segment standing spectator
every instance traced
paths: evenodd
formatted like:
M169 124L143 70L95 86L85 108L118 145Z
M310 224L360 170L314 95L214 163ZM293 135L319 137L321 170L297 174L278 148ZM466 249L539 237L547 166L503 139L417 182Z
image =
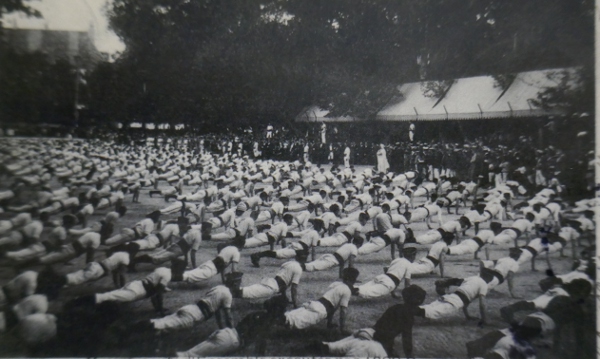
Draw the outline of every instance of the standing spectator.
M377 171L381 173L387 173L390 167L387 158L387 156L384 144L380 144L380 148L377 152Z
M349 168L350 166L350 160L351 150L347 143L345 144L344 155L344 166L345 168Z
M320 134L321 136L321 142L322 144L326 144L326 127L327 127L325 123L323 122L321 126Z
M309 162L309 154L310 146L308 141L306 141L303 152L303 161L306 162L304 163Z

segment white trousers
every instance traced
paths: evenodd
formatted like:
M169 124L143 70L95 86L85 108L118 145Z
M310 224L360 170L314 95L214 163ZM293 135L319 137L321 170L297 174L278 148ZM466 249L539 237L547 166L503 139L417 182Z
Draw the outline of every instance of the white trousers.
M22 232L15 231L11 232L10 232L8 236L1 238L0 239L0 247L7 246L14 246L19 245L23 242L24 236L20 233Z
M189 271L185 271L183 274L183 281L190 282L198 282L206 280L214 276L218 273L217 269L212 261L207 261L198 267L194 269Z
M455 294L448 294L443 296L439 299L429 304L419 307L425 310L425 317L431 319L439 319L447 317L455 313L464 306L462 300Z
M127 284L123 288L112 291L106 293L102 293L96 294L96 305L106 301L125 302L131 302L145 298L147 294L141 280L137 280Z
M392 279L388 276L384 274L377 276L372 280L358 287L359 293L360 298L375 298L383 296L389 294L394 290L396 286Z
M513 243L516 237L516 233L514 231L510 230L505 230L500 233L494 237L492 238L491 242L492 244L501 245L505 245Z
M214 357L229 354L238 349L240 345L239 336L236 330L232 328L225 328L213 332L206 340L187 351L181 352L177 352L177 357Z
M342 245L348 242L347 238L344 234L340 233L335 233L333 236L321 238L319 242L320 242L319 246L324 247L337 247Z
M371 328L356 330L352 335L338 341L326 343L328 346L331 354L340 356L360 358L387 358L388 356L382 345L378 342L373 340L374 330Z
M269 244L267 234L265 233L259 233L257 234L251 238L247 239L245 243L244 248L253 248L261 246L264 246Z
M85 268L72 273L66 274L67 284L70 286L77 285L98 279L105 275L105 272L103 268L98 262L92 262L87 264Z
M46 253L46 248L40 243L35 243L23 249L15 251L7 252L5 254L6 258L8 258L16 262L20 262L27 261L32 259L37 258Z
M339 265L339 263L335 257L331 254L325 254L314 261L306 263L305 266L307 272L327 270L328 269Z
M235 238L236 236L236 231L232 228L230 228L222 232L215 234L214 234L210 237L214 240L231 240Z
M386 247L386 243L383 238L379 237L372 237L368 242L364 244L359 248L358 249L358 254L361 255L369 254L373 253L378 252L384 248Z
M285 313L286 320L286 324L291 328L302 329L318 324L322 320L327 318L327 313L326 309L322 303L318 301L310 301L312 302L305 303L299 308L290 311Z
M121 233L112 237L107 239L105 243L108 246L112 246L124 243L135 239L135 233L133 229L129 228L122 228Z
M290 259L295 257L296 255L296 251L294 248L290 247L286 247L286 248L275 250L276 258L279 259Z
M45 264L52 264L61 262L65 262L75 258L78 256L75 250L72 245L62 246L58 251L51 252L44 256L40 258L40 263Z
M422 244L429 245L427 244L432 244L442 239L442 236L439 231L435 230L430 230L424 234L417 237L416 238L417 243Z
M44 295L36 294L27 297L23 299L18 303L11 308L19 320L21 320L30 315L37 314L43 314L47 312L48 308L48 298Z
M411 276L417 275L428 274L433 272L435 268L434 264L430 260L425 258L422 258L417 261L412 263L411 264L410 268Z
M142 239L134 241L132 242L139 245L139 249L142 250L150 250L155 249L160 246L160 242L159 238L155 235L154 234L150 234L143 239Z
M242 298L251 299L257 299L271 297L279 292L279 287L276 280L273 278L266 278L261 281L261 283L248 286L242 288Z
M453 255L472 254L476 252L479 248L479 245L475 241L471 239L466 239L468 240L464 240L459 244L452 246L449 247L450 252L449 253Z
M166 331L180 329L188 329L193 327L194 323L204 321L205 318L197 304L190 304L192 305L187 305L179 309L174 313L165 317L151 320L156 330L162 330Z

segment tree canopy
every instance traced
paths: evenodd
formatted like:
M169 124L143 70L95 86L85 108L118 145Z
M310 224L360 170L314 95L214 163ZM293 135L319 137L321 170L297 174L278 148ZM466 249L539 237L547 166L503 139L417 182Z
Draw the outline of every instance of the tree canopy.
M554 67L582 66L593 72L594 1L588 0L329 0L114 0L109 12L111 27L126 44L126 50L115 63L101 65L89 78L89 113L100 120L191 123L217 129L224 120L238 124L290 121L307 106L317 105L330 111L330 116L353 116L370 119L393 97L401 95L396 88L400 83L427 80L433 90L458 77L494 74L500 87L506 86L515 72ZM547 94L546 99L558 98ZM1 0L10 3L17 0Z

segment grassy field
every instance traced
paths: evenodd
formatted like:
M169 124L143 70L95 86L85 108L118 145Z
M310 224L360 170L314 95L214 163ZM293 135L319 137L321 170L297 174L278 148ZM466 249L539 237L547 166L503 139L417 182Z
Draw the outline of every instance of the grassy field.
M94 345L98 348L94 355L106 357L165 356L175 349L186 350L203 340L218 327L213 319L197 325L192 329L169 334L144 336L134 332L126 339L120 341L111 330L89 339L89 343L62 343L42 351L29 351L20 346L10 334L0 335L0 355L5 357L38 356L80 356L84 354L72 351L74 347ZM515 301L509 297L507 285L503 284L487 295L489 325L479 328L476 321L467 322L461 312L447 319L435 321L417 318L414 333L415 356L423 358L466 358L465 343L496 329L502 329L508 326L500 319L499 308ZM322 322L315 327L302 331L275 330L268 343L267 356L292 356L300 354L303 346L315 340L331 341L342 338L338 331L326 330L326 323ZM400 301L388 296L370 300L353 297L348 310L347 328L351 330L372 326L385 309ZM171 312L187 304L195 303L213 286L220 284L220 276L215 276L206 283L195 285L176 283L169 285L173 290L165 294L164 304ZM338 270L334 268L328 271L304 273L299 288L299 301L304 302L317 299L324 293L327 286L337 279ZM516 294L526 299L533 299L542 293L537 282L545 277L546 264L543 258L538 258L537 266L540 271L532 272L529 265L521 266L521 272L516 275ZM128 214L119 223L117 231L124 227L130 227L147 213L167 205L163 198L150 198L146 188L140 195L140 203L131 203L131 195L126 195L125 204L128 208ZM272 277L283 261L271 259L262 259L260 268L251 267L249 255L259 249L243 250L239 270L244 272L243 285L255 284L265 277ZM51 304L50 311L60 316L63 304L68 300L81 295L112 290L112 282L108 277L98 281L63 290L58 299ZM359 281L366 282L383 271L390 261L389 247L380 252L358 258L355 265L360 271ZM121 305L121 316L114 326L121 326L140 319L151 318L156 315L148 299ZM466 277L478 274L478 262L472 259L472 255L446 257L446 277ZM241 299L234 299L233 311L234 319L238 321L251 311L261 309L261 301L253 302ZM437 299L433 282L440 277L437 272L426 276L413 278L412 282L427 290L426 304ZM536 341L537 358L557 359L569 357L548 348L549 339ZM217 241L205 241L197 255L197 264L215 258ZM570 250L566 250L567 258L560 258L558 254L552 254L552 263L556 273L567 273L571 268ZM595 310L589 305L589 322L580 324L586 327L586 332L595 346ZM68 265L56 265L54 269L60 273L71 272L84 267L84 258L79 258ZM143 264L138 266L138 272L127 274L127 281L142 278L152 270L151 266ZM0 269L0 284L4 284L14 276L14 270L3 265ZM507 256L508 250L495 247L491 251L491 260ZM424 222L411 225L417 236L427 230ZM252 346L234 354L237 356L252 356L254 352ZM89 220L89 224L101 219L107 211L98 211ZM335 248L317 248L317 254L333 252ZM477 302L469 308L471 314L479 316ZM565 339L563 346L568 349L574 344L572 339ZM397 353L402 353L400 336L396 341ZM421 248L416 258L424 257L428 249ZM104 259L104 252L97 251L96 260ZM458 216L445 214L445 220L454 219ZM595 348L589 348L590 358L595 356ZM423 203L417 199L416 204Z

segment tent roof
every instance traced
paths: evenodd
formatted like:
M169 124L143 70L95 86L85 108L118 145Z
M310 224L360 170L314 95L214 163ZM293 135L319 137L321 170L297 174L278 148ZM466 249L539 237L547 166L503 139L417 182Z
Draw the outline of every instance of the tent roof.
M532 100L536 99L539 92L545 88L558 86L564 72L575 74L575 68L541 70L518 73L507 89L503 91L492 76L481 76L458 79L454 80L441 99L425 96L423 92L425 82L408 83L398 86L401 97L388 103L377 115L377 119L391 121L450 120L469 119L531 117L558 115L563 114L559 109L547 110L535 106ZM353 118L325 118L328 112L313 106L298 116L297 121L314 122L342 122L357 121Z
M418 113L408 114L406 109L412 105L411 100L418 99L414 103L421 105L425 103L420 98L421 94L412 93L420 90L419 82L400 86L400 92L404 95L401 100L389 104L377 115L377 119L397 121L468 119L523 117L533 117L562 114L559 110L548 111L535 106L532 100L536 99L539 92L545 88L558 86L562 71L566 71L572 73L576 72L574 68L531 71L519 73L505 91L497 86L492 76L482 76L457 79L453 83L442 99L428 109L424 106L415 107Z
M307 108L300 114L296 118L296 122L348 122L359 121L359 119L352 117L326 117L329 111L322 109L317 106L312 106Z

